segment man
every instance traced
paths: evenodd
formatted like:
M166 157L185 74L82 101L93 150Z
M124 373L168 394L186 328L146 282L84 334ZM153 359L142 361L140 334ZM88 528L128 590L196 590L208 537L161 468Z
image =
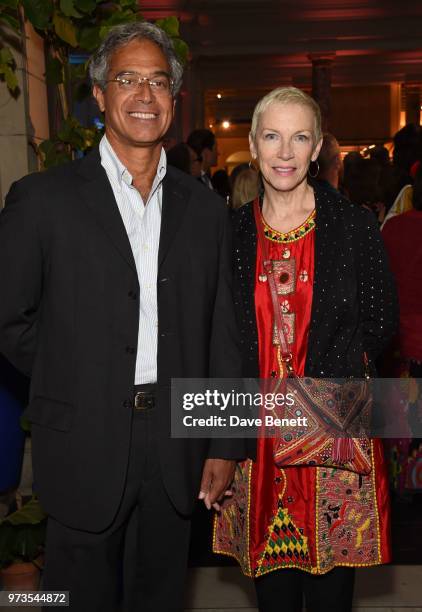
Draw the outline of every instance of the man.
M335 137L330 133L327 132L323 134L323 142L317 161L319 168L317 179L326 187L332 190L338 190L339 184L343 174L343 165L339 143Z
M72 612L115 612L119 605L124 536L134 508L138 518L139 592L130 605L130 612L171 612L181 610L189 539L189 517L198 494L208 508L218 506L232 480L236 458L244 456L242 441L170 439L170 377L238 377L240 362L231 296L229 228L225 206L211 193L205 194L197 181L167 166L162 141L171 123L183 71L169 39L158 27L144 22L117 26L111 31L89 64L94 96L105 115L105 135L99 147L83 159L18 181L11 187L0 221L0 276L3 290L0 306L0 351L22 371L31 376L31 398L26 414L32 425L35 488L49 517L44 584L46 590L69 590Z
M201 160L202 165L199 180L206 186L211 189L213 189L210 176L210 172L211 168L217 165L218 152L216 139L213 133L207 129L197 129L190 134L187 140L189 147L195 151L197 158Z

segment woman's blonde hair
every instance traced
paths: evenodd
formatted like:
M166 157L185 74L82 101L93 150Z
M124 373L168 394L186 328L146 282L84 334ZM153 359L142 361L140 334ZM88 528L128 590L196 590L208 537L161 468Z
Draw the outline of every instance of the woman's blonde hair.
M243 205L255 199L259 193L260 185L260 178L258 172L253 168L246 168L238 174L234 182L232 192L232 208L235 209L239 208Z
M257 104L253 114L250 135L253 141L255 141L256 133L261 114L273 103L292 104L301 105L307 107L313 112L315 121L315 129L314 134L316 143L322 138L321 117L321 112L318 103L310 96L298 88L292 87L281 87L273 90L263 97Z

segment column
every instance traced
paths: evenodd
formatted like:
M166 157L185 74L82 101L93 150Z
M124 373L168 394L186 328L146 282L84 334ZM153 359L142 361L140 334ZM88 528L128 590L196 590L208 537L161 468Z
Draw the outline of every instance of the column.
M413 123L420 126L421 98L421 85L418 83L404 83L405 97L405 116L406 124Z
M335 53L312 53L307 56L312 63L312 95L320 106L322 117L322 125L323 131L329 130L331 114L331 94L332 72L332 65L335 58Z

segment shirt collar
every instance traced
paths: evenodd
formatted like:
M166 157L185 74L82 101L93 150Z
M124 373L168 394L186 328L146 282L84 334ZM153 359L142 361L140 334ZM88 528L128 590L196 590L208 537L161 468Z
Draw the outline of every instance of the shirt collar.
M105 133L100 142L99 148L101 160L101 162L107 173L113 177L121 191L124 182L127 186L132 186L133 177L118 157L108 140ZM152 193L161 182L166 174L167 168L167 162L164 148L162 148L151 192Z

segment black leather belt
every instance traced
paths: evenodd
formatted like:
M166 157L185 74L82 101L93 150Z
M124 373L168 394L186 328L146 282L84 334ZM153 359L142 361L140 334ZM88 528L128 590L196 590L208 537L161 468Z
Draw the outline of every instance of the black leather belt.
M143 385L139 385L135 386L134 391L134 409L137 411L145 410L149 410L155 407L156 401L156 385L152 384L147 384Z

